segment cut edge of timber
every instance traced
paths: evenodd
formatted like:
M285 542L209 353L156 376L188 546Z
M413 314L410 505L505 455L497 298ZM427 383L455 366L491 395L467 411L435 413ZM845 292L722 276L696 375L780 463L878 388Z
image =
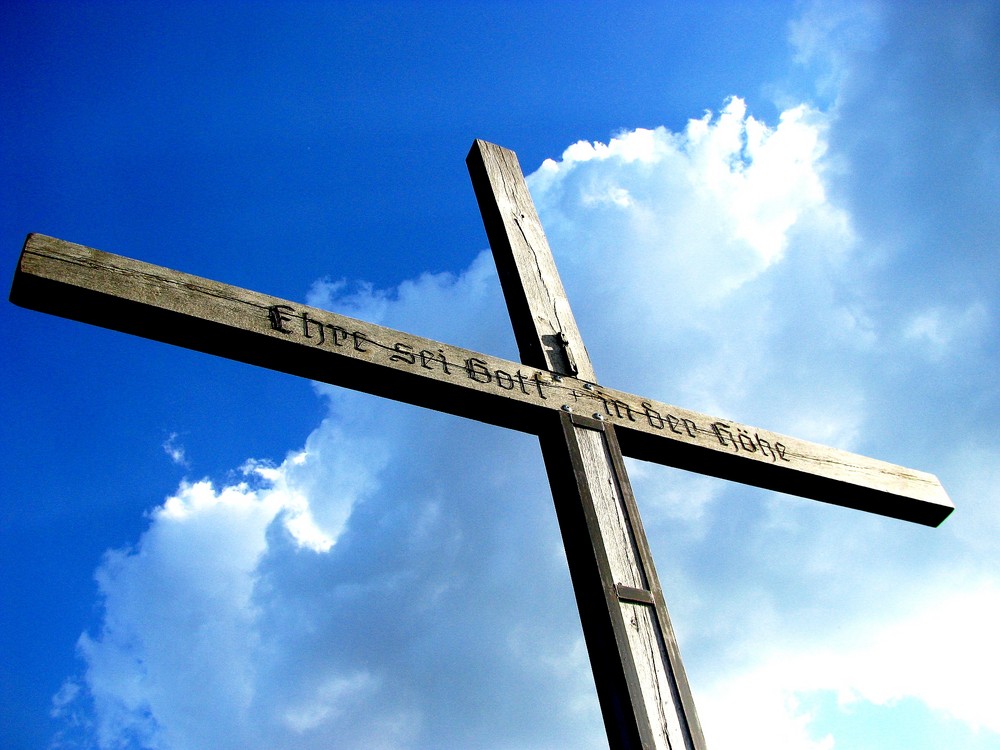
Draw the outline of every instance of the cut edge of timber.
M631 457L798 496L930 526L939 526L955 509L939 480L934 475L721 419L567 377L313 308L39 234L28 235L11 286L10 300L21 307L164 342L521 431L537 434L535 410L571 410L580 416L594 414L616 428L623 453ZM390 361L392 342L405 342L413 350L448 351L449 362L481 357L482 366L510 373L524 373L525 383L546 389L545 400L463 377L445 378L431 370ZM362 332L387 339L381 359L340 347L340 351L315 346L316 341L276 333L267 322L267 308L275 305L294 306L298 314ZM755 439L762 450L753 454L739 448L734 438L743 436ZM247 309L252 311L253 326L247 326Z

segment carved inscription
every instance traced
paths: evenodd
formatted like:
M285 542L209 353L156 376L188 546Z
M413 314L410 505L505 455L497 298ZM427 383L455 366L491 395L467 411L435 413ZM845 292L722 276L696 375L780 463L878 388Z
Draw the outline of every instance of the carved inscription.
M550 399L545 390L556 384L537 371L527 375L519 369L510 372L493 366L485 360L477 357L468 357L460 361L450 361L444 349L419 349L405 342L397 341L390 343L377 341L360 331L349 331L339 326L318 320L306 312L298 312L290 305L280 304L268 307L267 319L272 330L288 335L294 335L298 332L316 346L349 347L358 352L367 352L378 348L387 352L389 361L431 370L438 370L446 375L462 374L469 379L479 383L492 385L503 391L518 391L522 394L544 400Z
M653 431L670 433L678 439L717 445L724 450L771 462L790 462L791 458L785 445L742 426L720 421L700 424L685 414L674 414L648 401L631 403L618 395L612 395L594 384L536 370L526 373L516 367L505 369L479 356L449 355L445 348L428 349L403 341L378 341L361 331L349 329L317 318L314 311L300 311L287 304L276 304L267 308L267 320L272 330L288 336L300 336L315 346L339 349L344 353L384 353L390 364L433 371L454 378L464 378L524 400L543 401L548 405L568 411L591 412L595 418L639 427L646 426Z
M734 452L742 451L753 454L760 451L761 455L769 458L773 462L780 460L789 462L786 446L779 442L772 444L755 432L752 437L744 427L738 427L736 435L734 435L730 426L717 420L710 427L722 446L731 447Z
M520 391L526 395L533 395L536 388L538 397L543 400L548 399L543 389L543 381L540 373L536 372L530 379L532 386L527 385L525 376L518 369L513 375L501 369L490 369L487 362L481 359L473 357L465 360L465 369L470 379L483 383L495 383L500 390L513 391L516 384ZM550 382L545 385L552 385Z
M11 301L21 306L183 346L219 353L230 358L534 434L539 410L568 411L615 426L627 455L654 462L722 475L734 466L745 483L937 527L954 508L935 476L711 416L602 386L578 376L565 375L392 330L339 315L39 235L28 236L11 288ZM144 331L136 328L136 306L148 312L155 325ZM668 443L686 444L684 451L670 451ZM795 468L791 474L775 470Z

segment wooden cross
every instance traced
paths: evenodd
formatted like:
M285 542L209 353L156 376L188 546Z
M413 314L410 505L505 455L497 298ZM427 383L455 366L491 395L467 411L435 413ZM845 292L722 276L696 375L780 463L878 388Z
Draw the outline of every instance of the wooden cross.
M538 435L551 486L610 747L700 750L706 745L622 457L628 456L936 527L954 508L935 476L599 386L514 152L476 140L467 161L522 358L518 364L324 311L33 233L26 240L12 286L10 301L25 307Z

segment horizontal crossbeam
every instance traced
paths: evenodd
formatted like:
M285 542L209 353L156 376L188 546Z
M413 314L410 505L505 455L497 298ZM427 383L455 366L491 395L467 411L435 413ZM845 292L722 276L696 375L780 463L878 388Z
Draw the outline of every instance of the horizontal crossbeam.
M20 306L280 371L530 433L538 433L539 410L572 412L614 424L623 455L935 527L954 509L940 482L933 475L692 411L584 381L412 335L333 313L34 233L26 238L9 299Z

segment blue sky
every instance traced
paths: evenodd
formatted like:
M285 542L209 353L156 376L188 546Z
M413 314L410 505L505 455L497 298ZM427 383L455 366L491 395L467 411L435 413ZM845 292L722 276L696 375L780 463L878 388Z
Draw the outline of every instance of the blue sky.
M253 3L12 3L4 5L0 27L0 280L8 287L24 234L36 231L510 358L517 356L463 158L477 136L517 151L602 384L936 473L958 510L935 530L633 462L629 469L710 747L809 750L999 748L1000 517L997 365L1000 12L990 3ZM12 748L550 748L607 746L535 439L3 305L0 560L0 744Z

